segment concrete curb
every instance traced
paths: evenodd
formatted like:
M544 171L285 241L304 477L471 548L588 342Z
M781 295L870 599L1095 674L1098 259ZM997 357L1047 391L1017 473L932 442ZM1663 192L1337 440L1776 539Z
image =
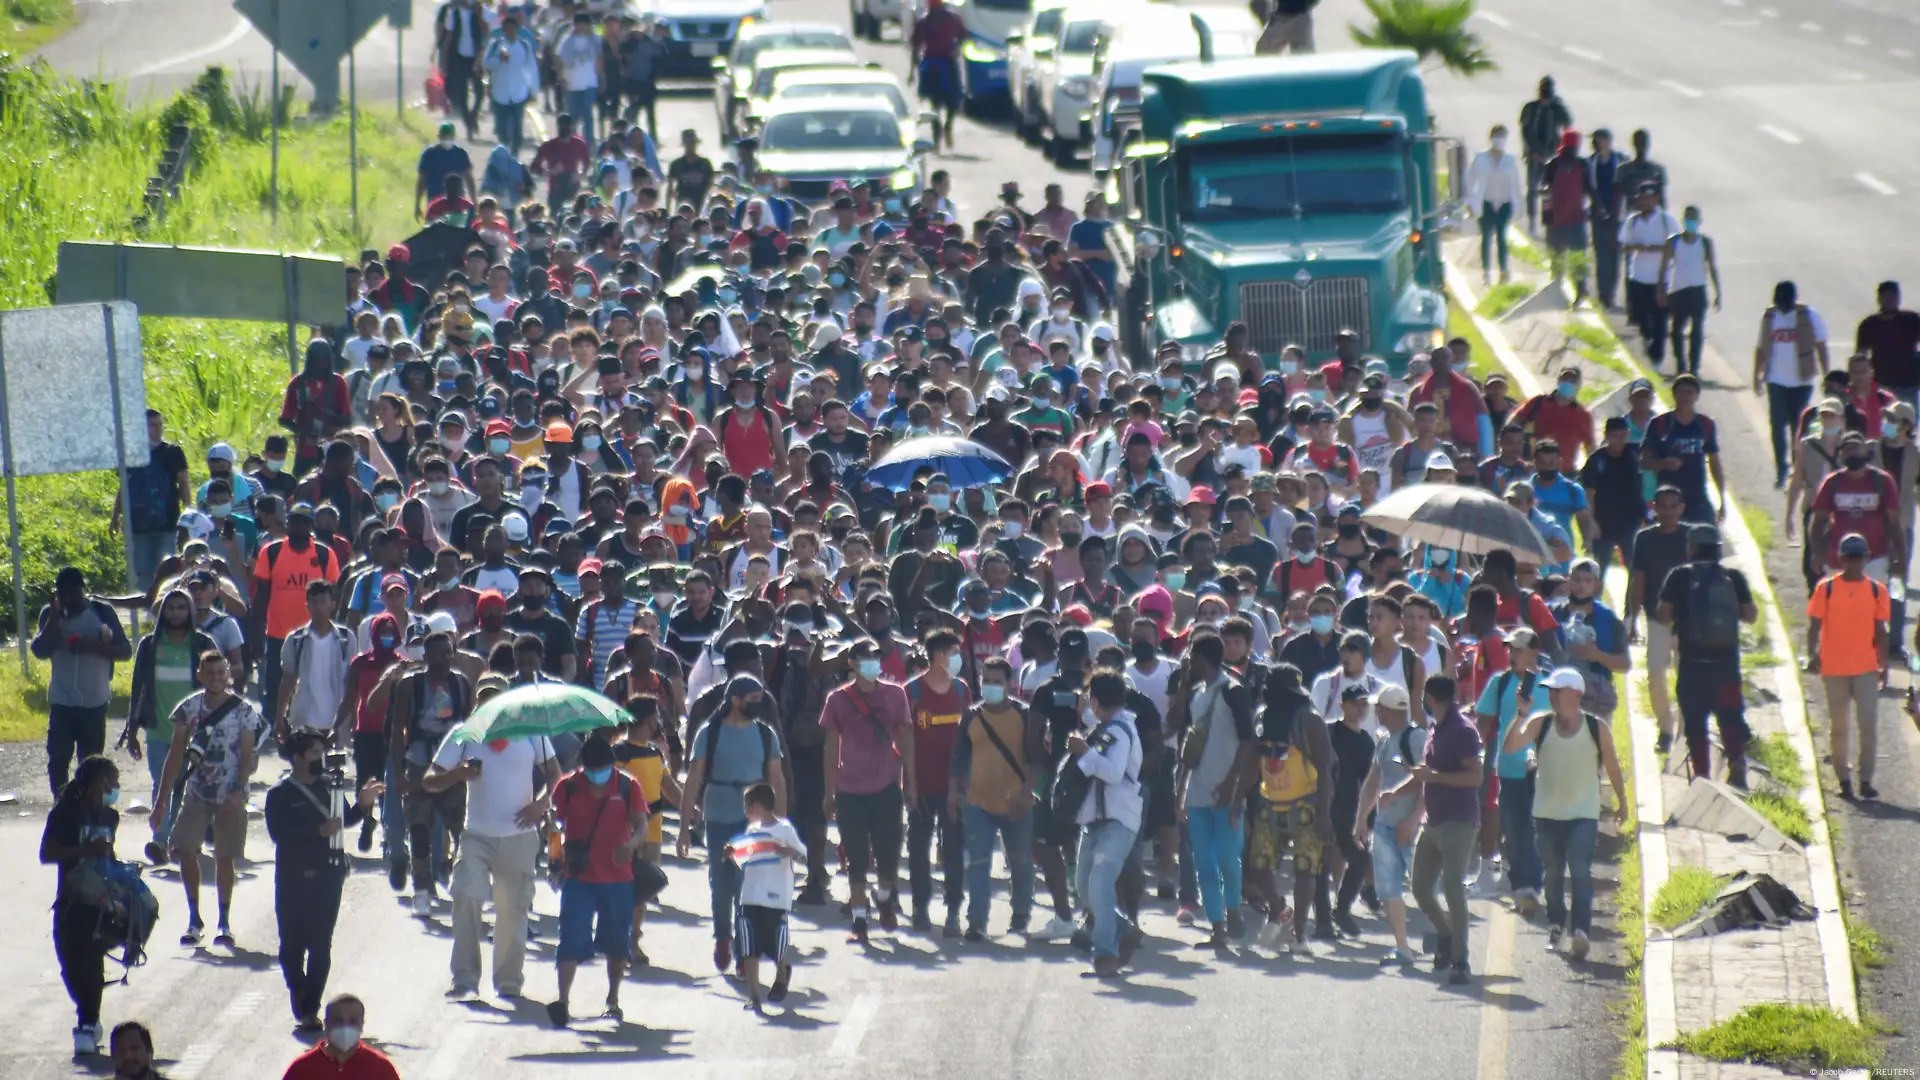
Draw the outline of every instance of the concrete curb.
M1771 671L1780 703L1783 726L1809 780L1798 795L1812 822L1812 838L1805 850L1823 962L1829 1007L1842 1016L1857 1020L1859 1013L1850 949L1841 910L1839 882L1819 778L1819 763L1794 657L1794 647L1780 612L1779 601L1735 497L1729 492L1724 508L1732 558L1765 606L1764 629L1787 659ZM1629 702L1644 911L1650 911L1654 897L1671 872L1664 826L1666 814L1653 732L1645 721L1652 715L1640 682L1629 682ZM1674 993L1672 940L1643 926L1647 934L1641 969L1648 1080L1679 1080L1680 1053L1663 1047L1679 1037ZM1546 389L1544 378L1519 359L1500 325L1478 314L1479 297L1467 281L1468 273L1448 261L1447 287L1523 394L1531 396ZM1620 350L1640 372L1660 386L1628 348ZM1581 321L1611 331L1604 321L1589 314ZM1844 1075L1865 1077L1864 1070Z

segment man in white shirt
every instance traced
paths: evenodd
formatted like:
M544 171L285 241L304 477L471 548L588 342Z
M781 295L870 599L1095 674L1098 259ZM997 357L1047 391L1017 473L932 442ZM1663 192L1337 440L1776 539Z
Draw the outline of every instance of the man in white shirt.
M1774 303L1762 315L1753 361L1752 385L1755 395L1766 393L1769 409L1769 426L1776 465L1776 488L1784 489L1790 468L1798 419L1809 403L1812 390L1830 366L1827 326L1815 309L1797 302L1797 287L1792 281L1781 281L1774 287Z
M1466 203L1479 217L1481 238L1480 249L1484 284L1490 282L1489 250L1497 246L1501 283L1509 281L1509 257L1506 233L1515 207L1525 199L1525 187L1518 160L1506 151L1508 131L1505 125L1495 125L1490 132L1488 148L1476 154L1469 167L1466 182Z
M1103 979L1116 977L1140 941L1140 933L1127 919L1118 902L1117 881L1138 835L1143 805L1143 789L1140 781L1143 751L1132 713L1123 707L1127 688L1124 677L1110 670L1096 673L1088 683L1095 727L1089 732L1070 735L1066 744L1079 769L1090 778L1090 789L1075 818L1082 828L1077 857L1078 895L1093 913L1094 973Z
M355 650L351 631L332 622L335 603L331 585L323 581L310 582L305 599L311 622L292 631L283 641L281 653L281 677L274 709L276 735L284 740L294 730L329 732L334 729L341 699L345 692L348 666Z
M540 88L540 82L537 39L531 30L523 28L518 13L510 10L502 17L500 27L489 39L483 60L489 75L490 98L495 120L495 134L498 142L507 146L517 157L524 143L524 114L526 107Z
M493 986L502 997L515 998L521 994L527 941L526 922L532 904L539 839L538 827L560 773L551 743L546 737L516 738L500 744L455 742L451 734L439 746L423 781L427 790L434 793L462 783L467 785L466 816L451 884L453 903L453 997L471 997L479 991L484 904L491 898L495 907L493 942Z
M592 148L596 143L595 111L601 75L602 55L600 38L593 32L592 17L583 11L574 17L571 34L561 40L556 50L560 81L564 93L565 111L575 119L578 131Z
M1668 320L1658 301L1662 283L1661 274L1669 239L1679 233L1679 223L1670 212L1659 205L1659 190L1657 184L1647 183L1632 193L1634 212L1622 222L1619 231L1620 250L1628 256L1627 279L1627 298L1629 317L1640 333L1649 361L1657 368L1663 361Z

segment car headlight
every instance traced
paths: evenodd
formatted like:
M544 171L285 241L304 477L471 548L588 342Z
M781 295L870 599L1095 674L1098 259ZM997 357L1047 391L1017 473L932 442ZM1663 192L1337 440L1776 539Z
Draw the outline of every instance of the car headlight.
M1086 76L1074 76L1062 81L1061 88L1068 96L1085 99L1091 90L1091 79Z
M1005 58L1004 53L976 39L969 38L962 45L961 52L963 59L971 63L984 64L1002 62Z
M1445 345L1445 333L1443 329L1432 329L1411 331L1402 335L1396 342L1395 352L1409 354L1427 351Z

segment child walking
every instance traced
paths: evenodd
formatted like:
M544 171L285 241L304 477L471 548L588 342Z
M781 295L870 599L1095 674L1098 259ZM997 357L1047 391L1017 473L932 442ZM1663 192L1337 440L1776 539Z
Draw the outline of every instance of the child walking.
M759 962L763 958L776 963L776 976L764 999L777 1004L786 997L792 968L785 958L788 935L788 921L794 898L794 868L806 859L806 847L790 821L775 814L775 795L770 785L758 782L743 793L749 828L730 842L730 855L743 871L735 934L738 960L750 996L745 1008L765 1016L759 978Z

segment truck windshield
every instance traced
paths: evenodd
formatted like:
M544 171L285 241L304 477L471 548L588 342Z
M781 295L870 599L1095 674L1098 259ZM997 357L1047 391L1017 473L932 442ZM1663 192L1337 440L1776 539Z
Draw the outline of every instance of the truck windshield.
M1032 10L1034 0L968 0L972 5L982 9L1023 12Z
M1184 201L1195 220L1225 220L1293 215L1297 207L1302 214L1378 213L1402 210L1408 206L1407 175L1401 155L1402 140L1398 135L1325 135L1197 145L1182 153Z

